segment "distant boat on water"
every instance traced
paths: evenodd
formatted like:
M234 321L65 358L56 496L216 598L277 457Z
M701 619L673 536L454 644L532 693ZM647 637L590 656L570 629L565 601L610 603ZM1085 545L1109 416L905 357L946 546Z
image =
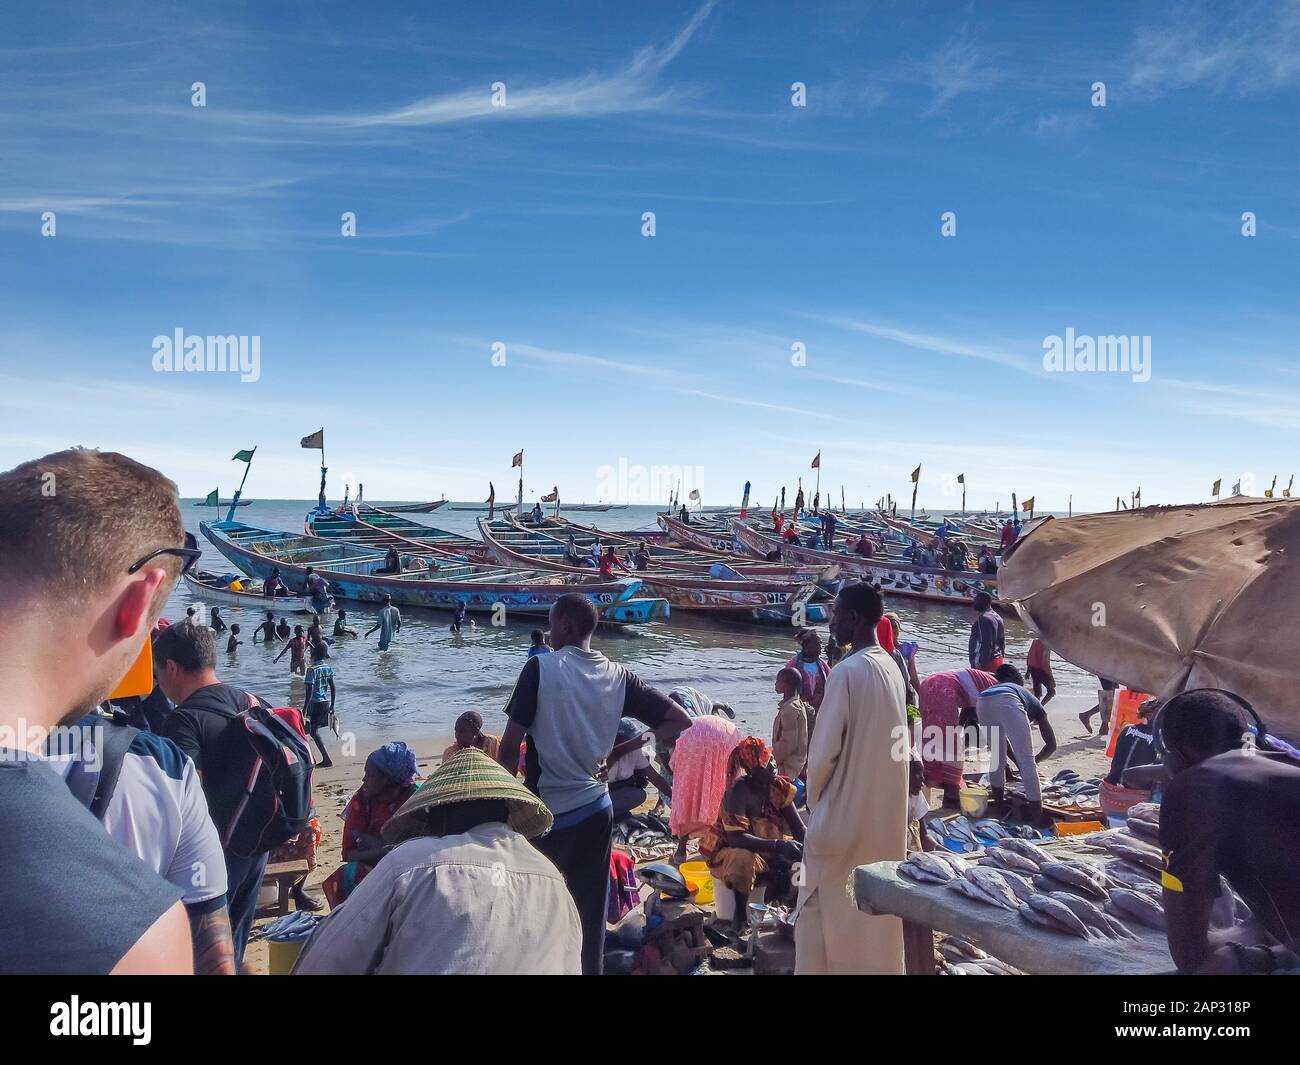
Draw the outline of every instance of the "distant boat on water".
M228 509L231 505L231 500L220 500L215 506ZM199 507L214 506L204 500L200 500L193 503L192 506ZM253 500L241 499L235 505L241 507L250 506Z

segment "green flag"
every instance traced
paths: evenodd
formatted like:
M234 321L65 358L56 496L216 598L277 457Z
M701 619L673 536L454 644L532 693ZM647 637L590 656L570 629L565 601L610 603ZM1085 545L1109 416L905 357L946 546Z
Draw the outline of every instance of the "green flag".
M238 452L233 456L232 461L243 461L247 463L251 463L255 449L251 450L242 450Z
M218 501L219 497L218 490L214 490L210 493L209 493L204 502L204 506L210 506L215 507L219 505Z

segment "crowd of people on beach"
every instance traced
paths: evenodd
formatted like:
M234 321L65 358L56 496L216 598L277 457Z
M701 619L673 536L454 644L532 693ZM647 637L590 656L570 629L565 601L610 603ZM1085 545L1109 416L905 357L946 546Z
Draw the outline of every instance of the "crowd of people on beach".
M535 632L497 730L476 710L457 719L454 742L426 777L409 745L393 739L368 754L361 784L344 806L341 863L322 883L328 906L294 968L299 974L602 973L615 884L629 861L612 846L617 825L640 810L666 808L679 863L692 848L735 902L734 932L744 931L748 898L759 889L794 913L794 971L801 974L903 973L903 925L897 917L860 913L845 887L858 866L902 859L924 843L927 786L954 804L965 784L966 736L987 744L993 804L1010 819L1048 823L1035 768L1057 745L1045 707L1055 693L1050 647L1035 640L1023 672L1006 658L1004 623L987 593L975 597L966 669L922 673L918 647L872 584L846 582L835 596L826 644L814 628L797 632L794 653L773 677L776 711L770 737L744 733L729 705L685 684L662 691L592 646L599 615L588 596L564 594ZM292 629L270 609L252 639L278 644L304 682L303 707L277 707L217 675L217 642L228 630L219 608L170 623L160 616L173 584L201 555L181 519L174 485L158 472L120 455L73 448L0 473L0 632L0 679L11 697L0 711L1 972L231 974L242 970L268 863L315 848L322 830L312 800L312 769L332 764L323 737L334 721L337 691L329 643L354 636L341 610L330 639L318 622ZM1201 689L1177 695L1160 708L1158 728L1147 718L1125 726L1113 783L1163 788L1164 895L1170 950L1180 970L1232 965L1240 972L1292 967L1300 918L1300 766L1275 751L1252 708L1230 692ZM1266 931L1257 942L1218 943L1206 916L1222 874L1253 907ZM401 613L385 600L371 634L387 649L401 631ZM147 643L153 677L126 695L116 691ZM325 908L297 881L292 898L306 912ZM329 587L309 573L307 597L324 608ZM241 643L232 624L225 649L233 657ZM1096 711L1110 727L1110 701L1099 697Z

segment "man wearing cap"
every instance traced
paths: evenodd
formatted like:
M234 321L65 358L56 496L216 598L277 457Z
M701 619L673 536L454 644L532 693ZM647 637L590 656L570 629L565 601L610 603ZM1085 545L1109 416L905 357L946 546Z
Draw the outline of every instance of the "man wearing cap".
M439 767L382 829L383 840L393 846L342 905L323 920L301 953L294 974L319 975L535 974L578 975L582 937L578 914L560 871L529 842L549 830L553 818L543 803L503 768L478 750L466 749Z
M606 782L599 778L600 767L613 748L621 717L632 717L651 727L657 740L672 740L692 721L683 708L589 645L598 620L595 608L588 596L571 592L560 597L550 610L549 629L553 653L528 660L505 709L509 720L502 737L497 760L510 770L517 766L521 741L528 738L525 782L546 804L555 816L555 827L538 845L563 873L583 923L583 974L601 974L611 846L612 802Z

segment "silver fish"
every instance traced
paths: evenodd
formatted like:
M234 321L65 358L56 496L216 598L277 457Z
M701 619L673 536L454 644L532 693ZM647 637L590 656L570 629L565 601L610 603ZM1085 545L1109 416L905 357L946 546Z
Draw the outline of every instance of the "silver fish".
M952 880L956 875L950 866L926 852L913 852L899 867L900 873L925 882L945 883Z
M956 955L965 960L979 960L989 956L973 943L961 937L949 935L941 943L939 949L949 960L953 960L949 955Z
M1162 931L1166 930L1166 918L1162 907L1155 899L1144 893L1121 888L1116 888L1110 895L1110 903L1117 915L1123 918L1130 919L1148 927Z
M1144 867L1158 873L1164 868L1161 851L1134 838L1124 840L1110 840L1102 844L1107 851L1114 856Z
M1121 860L1113 860L1106 865L1107 878L1115 884L1129 889L1160 894L1160 886L1156 879L1157 874L1150 868Z
M1039 862L1016 851L999 847L990 848L986 855L985 861L999 868L1031 874L1039 872L1041 867Z
M1013 838L1001 839L997 844L997 848L1013 852L1029 859L1040 865L1048 859L1048 855L1041 848L1025 839Z
M1160 804L1156 803L1145 802L1135 804L1128 808L1127 815L1130 819L1136 817L1143 820L1153 821L1158 824L1160 813Z
M979 866L968 869L965 879L970 880L996 904L1010 910L1019 909L1020 902L1015 891L1010 887L1000 871Z
M965 842L975 842L975 834L973 826L964 816L960 815L944 823L944 832L948 837Z
M1102 901L1106 899L1106 880L1104 872L1099 868L1088 863L1076 860L1050 862L1042 867L1042 875L1048 879L1056 881L1068 890Z
M1124 925L1088 899L1071 893L1063 892L1052 892L1050 896L1069 908L1082 922L1099 935L1108 938L1136 938Z
M949 962L944 964L944 972L949 975L991 975L987 970L980 965L974 962L953 963Z
M1016 908L1009 907L998 897L991 893L973 880L965 878L956 878L947 883L947 887L983 904L995 906L1002 908Z
M927 856L946 865L955 876L964 876L970 867L966 860L954 853L946 850L939 850L931 852L926 852Z
M1007 829L997 820L989 818L975 822L974 827L976 834L988 838L998 840L1009 837Z
M1128 832L1137 839L1144 842L1155 844L1159 842L1159 823L1155 821L1148 821L1129 817L1126 825Z
M1038 889L1034 886L1028 877L1019 873L1009 870L1000 870L1004 880L1021 903L1027 902L1031 895L1038 893Z
M1039 894L1031 897L1024 908L1033 911L1047 919L1061 931L1087 939L1093 938L1093 934L1083 922L1067 907L1049 895Z

